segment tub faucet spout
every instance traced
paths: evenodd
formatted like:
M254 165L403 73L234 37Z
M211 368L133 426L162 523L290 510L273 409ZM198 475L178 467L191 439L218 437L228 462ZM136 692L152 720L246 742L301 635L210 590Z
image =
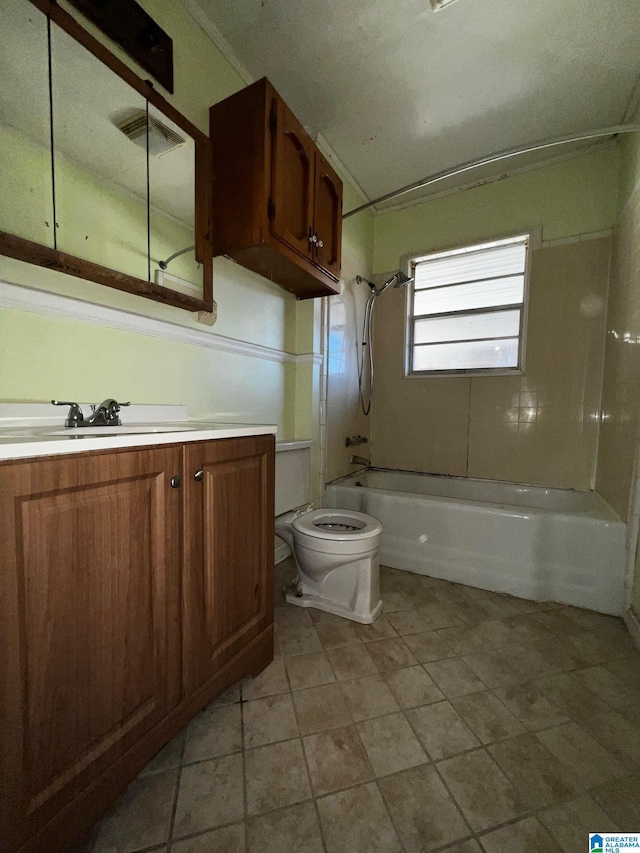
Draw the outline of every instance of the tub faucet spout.
M355 465L365 466L369 467L370 463L369 459L360 456L355 455L351 456L350 464Z

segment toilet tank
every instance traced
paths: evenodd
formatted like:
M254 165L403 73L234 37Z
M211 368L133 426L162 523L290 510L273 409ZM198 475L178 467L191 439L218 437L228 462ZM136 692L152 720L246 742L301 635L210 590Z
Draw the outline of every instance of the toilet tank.
M277 441L275 459L275 512L276 516L309 503L310 499L310 450L312 443L309 439L298 441Z

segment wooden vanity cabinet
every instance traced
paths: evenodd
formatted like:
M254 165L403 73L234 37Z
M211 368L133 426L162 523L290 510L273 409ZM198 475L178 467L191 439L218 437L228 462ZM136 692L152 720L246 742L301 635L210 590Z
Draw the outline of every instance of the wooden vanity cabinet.
M214 190L215 195L213 229L214 255L228 255L244 266L280 284L299 298L333 295L338 292L341 266L342 206L342 182L291 111L268 81L264 78L210 108L210 136L213 150Z
M66 853L89 830L158 750L221 691L245 675L258 673L273 658L273 435L79 454L0 463L0 849L5 853ZM201 469L203 480L192 478Z

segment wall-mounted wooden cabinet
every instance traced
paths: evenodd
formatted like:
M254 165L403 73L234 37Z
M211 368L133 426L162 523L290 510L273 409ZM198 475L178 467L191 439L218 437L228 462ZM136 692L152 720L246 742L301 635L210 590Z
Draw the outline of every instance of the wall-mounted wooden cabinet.
M273 657L273 435L38 459L0 464L0 599L3 604L0 639L0 847L6 853L67 853L81 831L88 831L155 753L220 692L243 676L259 672Z
M300 298L332 295L338 292L341 264L342 208L342 182L291 111L268 81L264 78L213 106L210 111L210 135L213 149L214 183L214 210L213 233L214 255L228 255L244 266L276 282Z

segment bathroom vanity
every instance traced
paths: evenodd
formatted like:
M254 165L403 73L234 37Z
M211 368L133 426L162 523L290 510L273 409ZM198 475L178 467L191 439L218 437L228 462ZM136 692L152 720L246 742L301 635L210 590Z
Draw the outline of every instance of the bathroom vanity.
M57 430L0 430L0 600L0 713L2 717L0 815L0 848L6 851L65 851L93 825L146 763L197 713L230 684L261 671L273 658L273 610L274 426L187 424L165 432L112 432L106 435Z

